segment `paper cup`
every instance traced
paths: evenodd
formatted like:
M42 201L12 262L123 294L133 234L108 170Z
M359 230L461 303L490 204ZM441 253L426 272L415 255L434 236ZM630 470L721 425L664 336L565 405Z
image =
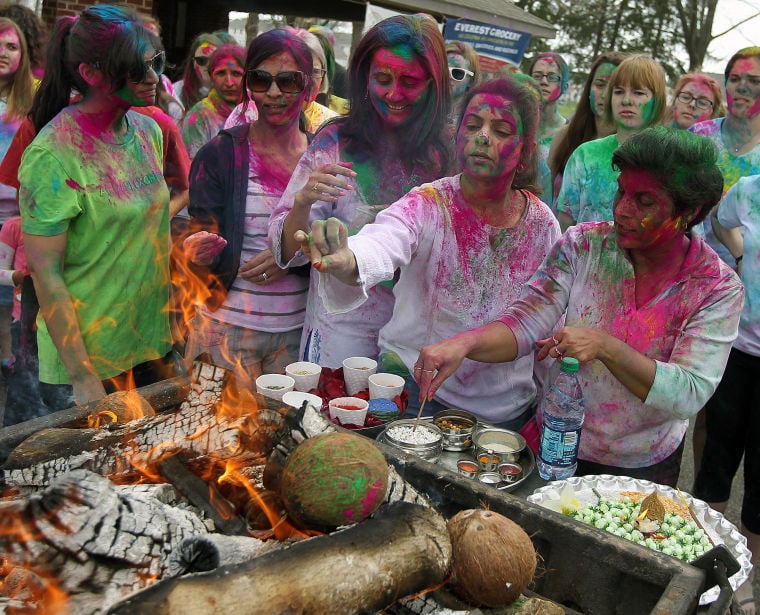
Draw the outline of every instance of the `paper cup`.
M321 397L310 393L297 391L291 391L283 394L282 401L286 404L295 408L301 408L304 401L315 408L317 411L321 411L323 401Z
M294 379L286 375L274 374L266 374L256 378L256 384L257 392L266 397L281 401L285 393L292 391L295 385Z
M331 418L336 419L341 424L364 425L368 409L368 402L360 398L352 397L340 397L332 399L329 403L329 413Z
M342 362L346 393L352 396L363 390L367 389L369 376L377 372L377 361L366 357L351 357L346 359Z
M405 384L404 378L395 374L385 373L376 373L369 376L368 380L369 386L370 399L389 399L393 400L396 396L400 395L404 388Z
M321 366L315 363L300 361L289 364L285 369L286 374L294 379L296 391L306 392L318 388L321 371Z

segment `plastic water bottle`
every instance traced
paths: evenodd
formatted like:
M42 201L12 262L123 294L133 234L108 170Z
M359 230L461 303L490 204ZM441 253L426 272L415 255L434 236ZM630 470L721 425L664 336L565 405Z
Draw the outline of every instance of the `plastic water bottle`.
M580 440L581 430L584 420L585 406L581 388L576 375L579 368L578 360L571 357L563 357L560 366L561 370L556 380L546 391L541 403L541 407L543 419L539 452L537 463L538 472L543 480L565 479L574 475L577 467L577 456Z

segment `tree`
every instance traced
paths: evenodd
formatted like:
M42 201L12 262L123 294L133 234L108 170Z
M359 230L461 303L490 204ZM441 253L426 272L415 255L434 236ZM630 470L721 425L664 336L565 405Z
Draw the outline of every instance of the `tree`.
M701 69L711 42L731 31L743 23L759 15L760 11L733 25L722 33L712 34L713 24L719 0L588 0L582 3L570 0L516 0L517 6L555 25L559 32L558 37L552 41L533 39L527 55L550 49L564 55L573 69L581 71L589 67L595 57L606 50L616 49L624 51L647 53L660 63L672 81L685 72ZM677 59L684 56L688 57L688 66Z

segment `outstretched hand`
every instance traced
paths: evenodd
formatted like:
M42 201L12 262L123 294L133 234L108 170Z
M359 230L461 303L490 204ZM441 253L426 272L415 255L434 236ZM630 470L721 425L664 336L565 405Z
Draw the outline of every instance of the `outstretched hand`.
M335 202L342 196L354 189L348 181L356 177L356 172L351 169L353 162L341 162L320 165L310 174L304 186L295 196L295 206L309 206L318 201Z
M216 234L205 231L201 231L192 234L185 238L182 245L185 252L190 262L197 266L210 266L213 262L214 258L222 251L228 242L222 237Z
M312 223L310 234L300 230L295 233L295 240L300 243L303 253L309 257L313 267L321 273L329 273L344 283L352 285L357 284L358 269L354 253L348 247L348 235L346 226L337 218L330 218L326 220L317 220Z
M467 331L437 343L423 347L414 366L413 376L419 387L420 393L420 403L426 397L431 400L443 382L457 370L472 348L474 340L473 332Z

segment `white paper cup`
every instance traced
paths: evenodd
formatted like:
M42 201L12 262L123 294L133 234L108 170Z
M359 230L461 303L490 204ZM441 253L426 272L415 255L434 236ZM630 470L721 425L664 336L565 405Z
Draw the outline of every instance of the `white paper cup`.
M351 396L359 392L368 388L368 380L370 375L376 373L378 363L374 360L366 357L349 357L342 362L346 393Z
M403 391L405 384L404 378L396 374L384 373L376 373L368 377L369 387L370 399L393 399Z
M295 385L294 379L287 375L273 374L264 374L256 379L257 392L266 397L278 400L282 400L284 394L293 390Z
M283 394L282 401L286 404L295 408L301 408L304 401L315 408L318 412L321 410L323 402L321 397L310 393L297 391L291 391Z
M340 424L349 424L362 426L365 422L369 404L364 399L353 397L341 397L330 400L329 405L329 413L331 418L337 419Z
M318 388L321 371L321 366L315 363L300 361L289 364L285 369L286 374L294 379L296 391L306 392Z

